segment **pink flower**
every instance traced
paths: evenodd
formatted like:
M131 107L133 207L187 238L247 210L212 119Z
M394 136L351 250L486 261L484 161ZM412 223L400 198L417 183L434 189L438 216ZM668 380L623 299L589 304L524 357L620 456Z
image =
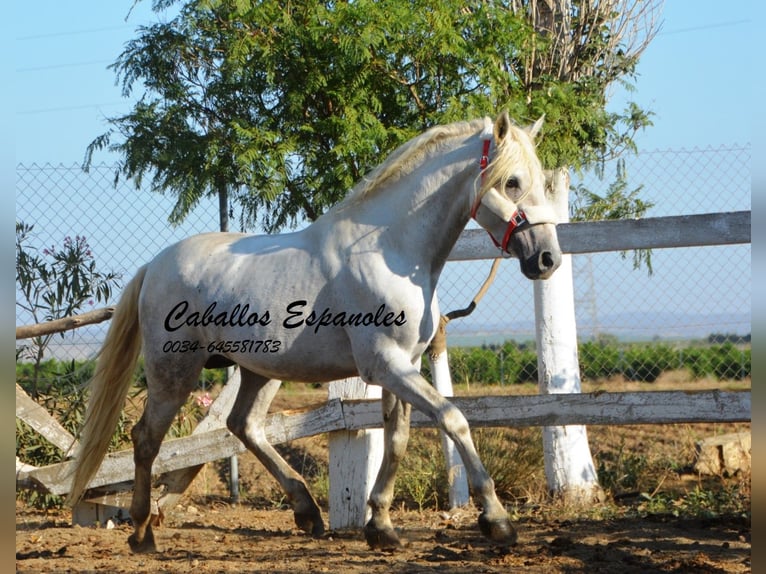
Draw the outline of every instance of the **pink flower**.
M213 400L209 393L210 392L205 392L205 393L196 397L195 400L198 406L205 408L208 408L212 404Z

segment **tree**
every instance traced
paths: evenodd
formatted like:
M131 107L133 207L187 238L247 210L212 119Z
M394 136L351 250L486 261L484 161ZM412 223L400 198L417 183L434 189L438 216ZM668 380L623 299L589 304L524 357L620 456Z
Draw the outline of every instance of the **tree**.
M662 2L647 2L640 0L519 0L513 2L515 11L524 14L545 49L529 49L526 54L524 83L530 94L540 94L537 86L551 80L566 88L559 92L562 97L576 99L586 93L594 108L574 112L565 120L574 130L583 129L587 134L580 152L568 145L574 141L565 134L553 136L559 143L556 156L546 164L551 168L550 191L561 221L569 219L570 168L596 164L618 154L626 148L635 149L632 136L637 130L650 124L649 115L632 103L621 117L608 113L606 107L608 89L617 80L630 87L626 79L632 76L639 58L658 30L657 18ZM571 256L566 255L555 275L548 282L536 282L534 290L537 320L536 335L539 351L539 388L542 393L571 393L581 391L577 347ZM589 447L585 426L549 427L543 429L545 468L549 491L573 501L588 503L602 495ZM588 197L586 209L592 214L643 214L647 206L634 197L624 195L619 179L610 198Z
M336 202L393 148L433 124L489 114L506 106L520 122L547 114L546 134L539 150L546 166L583 165L605 156L615 146L631 142L620 126L638 129L647 119L637 108L620 115L605 113L603 86L632 70L635 61L624 55L604 69L609 46L605 33L593 34L594 22L580 22L582 44L572 65L578 64L586 51L591 60L560 78L544 67L545 61L556 61L560 45L538 31L527 13L537 3L440 0L361 1L340 3L301 0L286 4L272 0L243 2L232 0L153 0L157 11L181 5L176 16L168 21L138 28L137 38L129 42L112 67L127 97L140 87L145 90L131 112L108 120L112 127L89 145L84 166L89 166L97 149L109 148L121 156L117 177L133 177L138 185L148 175L153 189L178 197L169 221L179 223L203 196L218 195L222 229L227 229L234 202L240 206L239 227L251 228L258 222L269 232L315 218Z

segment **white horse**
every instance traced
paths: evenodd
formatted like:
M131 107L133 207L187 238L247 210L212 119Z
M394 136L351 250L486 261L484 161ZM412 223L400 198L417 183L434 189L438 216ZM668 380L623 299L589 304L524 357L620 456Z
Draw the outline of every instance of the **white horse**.
M132 432L136 477L130 512L135 529L128 542L135 552L156 550L150 519L151 466L172 420L196 384L202 368L236 363L241 368L241 387L226 424L278 479L293 504L297 526L318 536L324 528L320 509L300 476L290 468L266 440L263 426L268 408L282 380L320 382L358 375L367 383L383 387L384 460L369 499L372 515L364 530L370 547L392 548L400 545L389 516L396 470L408 441L410 404L430 416L455 443L464 462L472 496L482 508L478 524L484 536L502 543L515 543L516 533L475 450L465 416L420 376L420 359L440 323L435 287L446 259L470 217L474 217L503 251L518 256L523 274L532 279L546 279L558 267L561 258L553 215L544 193L544 176L532 142L542 122L525 129L516 127L504 112L493 122L490 118L434 127L400 147L344 200L300 232L269 236L217 233L195 235L163 250L128 283L117 307L97 363L69 500L78 501L103 459L133 377L136 362L143 347L147 385L147 406Z

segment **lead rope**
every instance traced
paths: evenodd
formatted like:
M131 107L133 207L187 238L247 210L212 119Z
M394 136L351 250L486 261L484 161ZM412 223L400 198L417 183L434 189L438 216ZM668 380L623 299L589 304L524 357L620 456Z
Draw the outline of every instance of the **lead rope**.
M446 350L446 325L453 319L470 315L474 310L487 291L494 280L498 270L499 264L502 258L495 258L493 262L489 273L481 287L468 306L462 309L452 311L440 317L440 322L435 335L428 347L427 351L432 360Z

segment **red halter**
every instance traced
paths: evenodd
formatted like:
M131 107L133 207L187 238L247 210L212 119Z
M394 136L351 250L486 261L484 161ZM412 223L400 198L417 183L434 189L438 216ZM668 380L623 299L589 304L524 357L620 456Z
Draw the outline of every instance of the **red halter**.
M528 221L525 214L521 209L517 209L512 215L505 231L502 242L498 242L492 234L487 232L495 245L504 252L508 252L507 247L513 233L519 226ZM490 138L483 140L483 151L480 159L481 179L483 185L486 169L489 163L489 153L491 142ZM471 218L475 219L482 198L480 194L474 202L471 211Z

